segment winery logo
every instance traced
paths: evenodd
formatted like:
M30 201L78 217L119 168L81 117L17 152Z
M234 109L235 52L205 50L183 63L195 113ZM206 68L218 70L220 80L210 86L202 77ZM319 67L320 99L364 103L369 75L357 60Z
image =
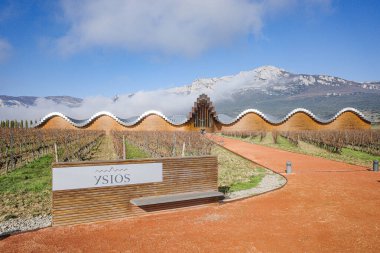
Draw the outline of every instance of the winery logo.
M95 186L102 185L113 185L117 184L118 185L123 183L127 184L131 181L130 176L130 175L127 168L116 169L112 167L109 169L98 169L94 172L96 173L100 173L100 175L94 175L95 182Z

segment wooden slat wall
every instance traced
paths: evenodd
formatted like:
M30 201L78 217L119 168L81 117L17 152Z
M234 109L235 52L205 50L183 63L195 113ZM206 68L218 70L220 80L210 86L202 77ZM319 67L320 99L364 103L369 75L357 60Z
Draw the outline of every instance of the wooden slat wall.
M214 156L205 156L201 157L169 158L115 161L99 163L82 162L78 163L57 163L52 166L58 168L81 166L123 164L150 163L159 162L163 162L163 182L157 183L150 183L122 186L114 186L82 189L53 191L53 206L52 210L53 218L53 226L83 223L113 219L147 214L148 213L167 210L174 208L183 208L188 206L215 203L215 199L195 200L149 206L141 208L137 207L130 203L130 200L134 198L179 193L198 191L217 190L217 158Z
M371 129L371 124L362 119L354 113L350 112L345 112L332 122L327 124L322 124L317 122L308 115L302 112L298 112L281 124L275 125L265 121L262 117L255 113L249 113L245 115L238 121L228 125L224 125L211 120L211 124L207 122L210 116L208 111L198 110L197 113L199 115L183 125L176 126L169 123L159 116L155 115L149 115L140 122L135 125L128 127L122 126L109 116L101 116L82 129L95 130L104 130L108 132L111 130L148 131L199 131L201 122L199 119L206 113L206 125L211 127L205 127L208 132L233 131L271 131L275 130L282 131L319 130L327 130L331 129L335 130L356 129ZM54 116L39 128L49 129L51 128L66 129L77 129L68 122L58 116Z

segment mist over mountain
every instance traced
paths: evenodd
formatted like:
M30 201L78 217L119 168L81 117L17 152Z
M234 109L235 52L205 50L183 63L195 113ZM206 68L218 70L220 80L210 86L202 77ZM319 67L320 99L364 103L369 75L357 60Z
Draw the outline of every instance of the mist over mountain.
M65 105L69 107L77 107L81 106L83 99L69 96L49 96L45 97L25 96L16 96L18 97L12 96L0 95L0 107L5 107L16 108L21 106L23 107L36 106L38 102L38 100L44 99L55 102L55 103Z
M26 114L30 119L40 118L51 111L58 111L76 119L84 119L99 111L109 111L120 117L126 118L138 115L148 110L158 110L168 115L182 114L186 116L198 95L204 93L211 97L218 113L225 114L233 117L246 109L253 108L276 117L282 117L294 109L300 107L308 109L318 116L326 118L331 117L344 107L355 107L364 113L370 121L380 121L380 82L356 82L337 77L325 75L294 74L273 66L265 66L249 71L244 71L234 75L215 78L207 78L195 80L191 84L168 89L149 91L142 91L131 94L116 95L114 98L102 97L77 98L68 96L31 97L25 96L20 97L0 96L0 118L26 118Z
M330 117L344 107L354 107L362 111L369 119L374 120L380 119L380 104L379 100L380 90L380 82L355 82L332 76L324 75L293 74L282 69L271 66L265 66L249 71L245 71L233 76L227 76L219 78L199 79L186 86L171 89L171 93L184 94L200 93L213 94L216 107L218 112L233 116L248 108L255 108L276 117L281 117L296 108L300 107L308 109L322 117Z

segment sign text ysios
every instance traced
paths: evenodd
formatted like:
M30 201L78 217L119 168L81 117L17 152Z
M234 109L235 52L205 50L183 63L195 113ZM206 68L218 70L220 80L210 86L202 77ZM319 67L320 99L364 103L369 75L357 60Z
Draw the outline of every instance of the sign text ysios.
M142 164L107 165L82 167L73 167L53 168L52 171L53 175L52 176L53 180L52 185L53 191L62 190L76 189L98 187L125 185L159 182L163 182L162 163L146 163Z

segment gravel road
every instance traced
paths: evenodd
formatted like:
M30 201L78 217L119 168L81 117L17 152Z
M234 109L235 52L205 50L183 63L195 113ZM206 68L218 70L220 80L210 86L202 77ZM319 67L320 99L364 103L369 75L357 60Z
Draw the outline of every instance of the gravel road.
M38 216L31 218L20 218L10 219L6 221L1 222L0 225L0 237L10 234L18 232L32 230L46 227L51 226L51 217L50 215L47 215L43 216Z

